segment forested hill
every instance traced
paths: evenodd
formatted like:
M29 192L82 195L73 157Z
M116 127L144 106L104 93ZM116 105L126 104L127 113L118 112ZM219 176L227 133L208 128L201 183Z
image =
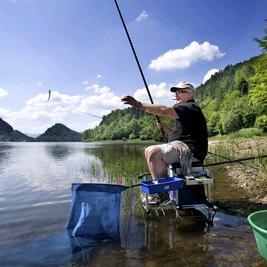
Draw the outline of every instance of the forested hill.
M202 108L208 122L209 135L226 134L243 128L254 127L260 128L267 131L267 53L251 58L251 59L235 65L229 65L224 70L214 74L205 84L198 87L197 90L197 101Z
M243 128L254 127L261 128L267 132L267 55L266 53L235 65L229 65L223 70L213 75L210 80L200 86L196 90L196 99L198 103L202 108L207 120L208 125L209 135L226 134ZM83 140L87 141L92 140L116 140L128 138L132 139L137 138L144 140L150 139L159 140L161 135L155 124L155 117L132 108L128 108L124 110L116 110L104 117L99 126L85 131L83 135Z
M160 134L156 126L156 121L154 116L147 114L140 110L137 110L133 108L127 108L123 110L113 110L109 115L104 116L99 126L98 126L93 129L89 129L83 132L83 141L98 140L115 140L132 139L139 138L142 140L156 139L156 140L160 138Z
M0 141L3 142L17 141L20 142L25 141L30 142L34 141L34 139L18 131L13 129L13 127L6 122L1 118L0 119Z
M72 130L64 125L59 123L58 123L53 126L49 128L42 134L36 138L36 141L43 142L77 142L81 141L82 134Z

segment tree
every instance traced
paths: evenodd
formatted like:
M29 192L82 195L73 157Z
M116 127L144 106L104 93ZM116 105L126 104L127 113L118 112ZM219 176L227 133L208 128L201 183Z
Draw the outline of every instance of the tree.
M213 136L219 133L220 132L219 129L218 125L220 121L220 114L218 112L214 111L210 114L207 124L209 136Z
M251 106L249 103L249 98L246 94L245 96L239 97L232 99L231 104L227 105L225 105L227 102L224 103L225 108L224 109L223 115L221 117L222 126L223 130L224 133L228 133L239 130L239 129L244 128L252 127L254 125L257 113L255 107ZM218 125L217 128L218 130Z
M265 83L260 83L262 84L258 84L249 92L250 102L258 111L259 114L267 114L267 88Z
M265 132L267 132L267 115L262 115L256 118L255 127L262 129Z
M222 124L223 132L226 134L236 131L242 128L242 117L240 113L238 112L229 111L225 113L224 112L222 119Z
M247 94L249 89L249 85L245 78L240 78L237 83L236 88L239 92L243 95Z
M261 39L255 38L254 39L259 45L260 48L262 48L262 52L265 53L267 52L267 28L263 31L265 32L265 36ZM267 22L267 19L264 20Z

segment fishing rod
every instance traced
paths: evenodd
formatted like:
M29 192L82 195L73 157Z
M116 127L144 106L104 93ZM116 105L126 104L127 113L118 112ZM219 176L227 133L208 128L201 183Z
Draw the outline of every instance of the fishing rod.
M134 47L130 36L123 18L121 11L117 2L117 0L114 0L114 2L116 6L118 12L122 23L126 34L130 45L133 53L142 78L148 95L150 100L151 104L154 104L152 97L147 84L145 77L143 72L139 61ZM158 115L155 115L156 119L158 123L161 123ZM161 127L161 131L164 138L165 136L163 129Z
M86 112L77 111L80 113L94 117L101 119L103 118L100 116L99 116Z
M260 155L262 156L254 157L256 156L252 157L249 157L237 159L230 160L218 162L205 164L202 166L206 167L220 165L230 163L238 163L242 161L254 160L256 159L267 158L267 155Z
M230 160L234 160L236 159L229 158L212 152L207 151L209 152L207 153L215 156L217 156L223 159L229 160L232 161ZM238 163L243 165L247 167L249 167L258 171L259 171L259 169L255 167L244 163L240 161Z

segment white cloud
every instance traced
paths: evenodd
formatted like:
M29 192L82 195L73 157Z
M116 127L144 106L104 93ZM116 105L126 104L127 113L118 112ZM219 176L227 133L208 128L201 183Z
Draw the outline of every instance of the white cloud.
M210 61L214 60L216 58L220 58L226 54L221 52L218 46L213 45L206 41L201 44L195 41L193 41L187 46L181 49L170 50L160 56L156 59L152 60L149 66L150 69L154 69L158 71L163 70L171 70L189 68L192 64L197 62L201 60Z
M76 111L81 112L86 112L97 115L98 116L102 116L108 113L112 110L114 109L123 108L123 105L121 101L120 97L114 94L109 87L105 86L101 87L97 84L95 84L90 87L90 90L92 90L94 94L86 97L81 100L80 104L76 110Z
M83 83L82 81L83 85L88 85L90 83L87 81L83 81Z
M216 68L212 69L211 69L205 74L202 82L203 84L210 79L212 75L220 71L218 70L220 69L214 69Z
M167 83L163 82L159 84L151 84L148 86L153 99L153 102L156 104L160 104L171 105L175 103L172 100L172 94L169 90L169 88L172 86L165 84ZM135 91L134 96L137 100L145 102L150 103L150 98L149 100L148 94L145 88L142 88Z
M42 82L38 82L37 85L38 86L40 87L44 84Z
M138 22L148 17L148 13L144 10L143 10L136 19L137 23Z
M4 117L11 112L10 111L9 109L1 108L0 106L0 117Z
M8 93L5 89L1 88L0 89L0 97L4 97L4 96L8 95Z
M102 76L103 75L99 74L95 77L98 79L102 78Z
M111 112L111 110L125 107L120 99L121 97L116 95L109 87L105 86L102 87L97 84L91 86L91 90L88 95L72 95L62 94L57 91L52 91L50 99L48 102L48 93L39 94L27 101L22 109L15 111L7 110L0 107L0 114L13 128L26 133L41 133L56 123L62 123L76 131L83 131L100 123L100 119L92 116L87 116L83 113L93 114L101 117Z
M90 91L94 91L98 89L100 86L97 84L91 84L93 85L89 85L84 89Z
M27 101L22 109L14 111L0 108L0 115L15 129L27 133L36 134L36 133L40 134L56 123L62 123L74 130L81 132L89 128L96 126L101 120L96 117L85 114L87 113L102 117L102 116L107 114L116 109L121 109L129 107L121 102L121 96L116 95L112 89L107 86L101 86L98 84L89 85L90 90L87 95L71 95L63 94L57 91L52 91L50 100L48 102L48 93L39 94ZM149 87L151 94L155 103L170 105L174 104L171 93L169 91L170 85L163 82L158 84L150 84ZM137 89L133 95L140 101L150 102L145 88Z

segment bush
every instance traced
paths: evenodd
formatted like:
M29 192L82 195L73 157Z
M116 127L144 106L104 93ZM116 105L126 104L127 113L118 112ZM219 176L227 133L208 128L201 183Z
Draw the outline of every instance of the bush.
M224 116L222 120L222 124L223 132L226 134L239 130L241 127L242 129L242 117L240 114L229 111L231 112L224 113Z
M129 135L129 139L133 139L137 138L135 134L133 134L133 133Z
M263 130L263 132L267 132L267 115L262 115L258 117L257 116L255 123L255 127L259 128Z
M230 139L245 138L252 138L256 136L262 136L264 135L262 129L256 128L244 128L226 135L220 135L216 136L213 140L223 140Z
M238 131L231 134L230 133L230 137L234 138L235 136L235 138L240 137L251 138L255 136L261 136L262 134L262 130L257 128L243 128Z

